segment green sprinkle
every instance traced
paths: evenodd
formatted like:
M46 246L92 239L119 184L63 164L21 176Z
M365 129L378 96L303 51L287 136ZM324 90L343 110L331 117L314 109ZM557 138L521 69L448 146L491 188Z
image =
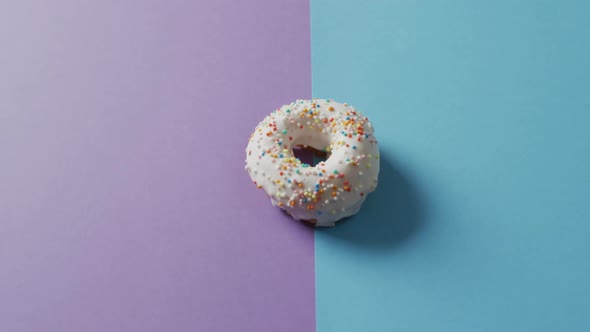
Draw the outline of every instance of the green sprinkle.
M333 173L334 174L338 174L338 170L334 170Z
M287 130L285 128L282 132L283 134L287 134Z

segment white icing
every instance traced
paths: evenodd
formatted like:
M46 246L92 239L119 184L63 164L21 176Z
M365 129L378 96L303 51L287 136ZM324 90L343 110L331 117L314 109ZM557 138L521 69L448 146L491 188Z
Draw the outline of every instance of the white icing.
M379 151L373 127L366 117L349 105L321 99L299 100L274 111L259 124L250 138L246 151L246 169L255 184L269 195L272 204L280 207L297 220L315 220L317 226L332 226L338 220L356 214L369 193L376 189L379 170ZM306 145L329 153L328 159L314 166L307 166L294 156L292 149L294 145Z

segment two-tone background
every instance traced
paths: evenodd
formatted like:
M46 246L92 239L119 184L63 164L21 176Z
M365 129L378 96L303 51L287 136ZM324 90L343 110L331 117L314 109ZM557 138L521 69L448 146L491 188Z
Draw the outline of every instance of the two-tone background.
M588 1L465 1L251 0L153 0L101 1L79 0L7 0L0 2L0 332L215 331L590 331L590 26ZM259 120L280 105L311 96L350 102L372 119L383 155L379 189L369 197L361 213L335 228L312 231L282 214L254 187L243 169L247 139Z

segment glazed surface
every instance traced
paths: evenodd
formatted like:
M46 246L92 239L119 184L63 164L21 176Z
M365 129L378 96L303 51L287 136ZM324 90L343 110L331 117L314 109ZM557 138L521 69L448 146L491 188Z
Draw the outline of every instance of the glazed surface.
M246 150L246 169L256 186L266 192L270 198L272 204L282 208L295 219L311 221L318 226L330 226L339 220L357 213L369 193L376 189L379 170L379 156L378 143L374 136L374 128L366 117L349 105L335 102L329 99L314 99L312 100L299 100L275 110L261 121L250 138ZM308 146L327 153L328 158L314 166L301 162L292 151L295 146Z

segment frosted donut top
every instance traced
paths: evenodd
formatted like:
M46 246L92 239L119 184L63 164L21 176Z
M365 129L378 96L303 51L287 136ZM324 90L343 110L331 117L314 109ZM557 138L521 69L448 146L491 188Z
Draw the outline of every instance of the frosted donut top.
M315 99L311 100L298 100L274 111L260 122L251 136L246 151L246 169L256 186L267 193L273 205L279 206L296 219L310 221L319 226L331 226L338 220L357 213L368 194L376 188L379 169L379 152L372 125L366 117L349 105L335 102L329 99ZM301 162L292 152L295 145L308 146L327 153L328 158L314 166Z

